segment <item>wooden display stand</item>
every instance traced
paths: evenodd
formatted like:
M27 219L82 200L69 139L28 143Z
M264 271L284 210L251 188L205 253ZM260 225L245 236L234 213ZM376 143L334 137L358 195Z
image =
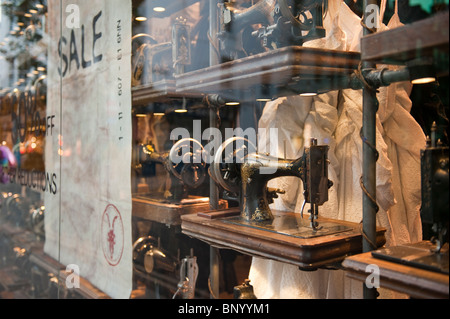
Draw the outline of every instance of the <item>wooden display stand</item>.
M204 96L197 94L191 94L181 93L177 92L176 84L175 80L171 79L143 85L132 88L132 102L133 106L145 105L153 102L164 103L169 103L175 100L179 100L184 98L189 99L200 99Z
M446 61L445 65L440 64L437 71L441 74L448 74L449 32L449 15L448 11L417 22L383 32L377 33L363 37L361 41L361 59L364 61L369 61L382 64L387 64L402 65L412 60L428 57L432 57L438 60Z
M23 249L29 254L28 258L28 262L49 274L52 274L57 279L62 290L64 290L66 278L67 278L66 267L54 259L44 253L44 243L38 240L35 234L21 228L15 227L7 223L0 225L0 232L12 240L11 244L18 248ZM15 267L9 267L5 269L0 269L0 284L6 292L14 293L14 296L21 298L29 298L24 290L29 289L32 284L31 279L22 275L24 274L19 274L20 270ZM74 289L73 292L82 298L91 299L110 299L110 297L95 287L86 279L80 277L80 288Z
M182 233L206 242L214 247L234 250L250 256L266 258L295 265L304 270L310 270L340 262L346 257L350 255L361 253L362 249L362 238L360 228L360 224L319 218L319 225L329 223L343 227L341 231L332 232L318 236L307 236L303 238L295 233L298 229L285 229L283 233L273 231L255 226L248 226L233 222L240 213L239 209L230 209L230 210L188 215L182 216ZM274 223L277 223L277 218L288 217L298 219L298 214L273 211L275 218ZM385 244L384 229L377 229L377 244L379 248ZM305 223L310 222L305 215L304 219Z
M37 250L32 252L30 256L30 262L43 269L47 272L55 275L58 280L61 291L64 292L66 291L65 285L67 277L72 274L66 272L66 267L47 255L41 250ZM81 277L79 279L80 284L80 288L73 289L73 292L82 298L89 299L110 299L110 297L106 294L94 286L87 280Z
M330 79L336 81L353 73L358 67L360 60L360 54L355 52L348 52L291 46L220 64L199 70L175 76L177 93L192 94L198 92L205 94L222 94L227 91L232 91L234 96L238 99L242 97L235 95L244 90L250 90L256 87L269 86L277 89L270 94L285 93L283 89L294 81L297 87L303 87L306 93L328 91L334 86ZM266 96L271 98L274 96Z
M359 281L364 282L369 274L365 269L370 265L375 265L379 267L380 273L380 287L392 290L409 295L413 298L428 299L449 299L449 274L430 270L423 267L418 267L404 261L395 261L384 258L375 257L374 252L370 252L346 258L343 264L348 277ZM414 245L407 245L414 249L416 258L430 254L431 245L428 241ZM448 272L448 245L445 259L446 258Z
M143 105L154 102L167 103L178 100L187 99L203 100L206 95L217 94L226 99L243 101L256 98L274 98L282 96L304 93L323 93L338 88L342 88L343 83L348 84L348 78L358 67L361 60L361 53L311 48L307 48L299 46L291 46L271 51L177 75L173 78L139 86L132 88L133 106Z
M161 200L139 195L134 195L132 201L133 217L144 219L144 220L157 222L166 225L176 226L181 224L181 216L188 214L192 214L209 211L210 209L209 198L205 197L191 196L178 202L173 202ZM228 209L228 202L222 200L220 203L220 209Z

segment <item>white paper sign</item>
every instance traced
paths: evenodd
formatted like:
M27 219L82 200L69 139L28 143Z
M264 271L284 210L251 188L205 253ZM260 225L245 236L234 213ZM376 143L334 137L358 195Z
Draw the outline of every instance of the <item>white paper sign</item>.
M54 172L49 183L52 187L45 194L46 217L46 235L45 252L65 265L78 265L81 276L113 298L129 298L132 287L131 214L131 41L131 0L92 1L78 0L50 0L48 18L49 38L47 117L53 118L52 129L48 131L45 153L46 170Z

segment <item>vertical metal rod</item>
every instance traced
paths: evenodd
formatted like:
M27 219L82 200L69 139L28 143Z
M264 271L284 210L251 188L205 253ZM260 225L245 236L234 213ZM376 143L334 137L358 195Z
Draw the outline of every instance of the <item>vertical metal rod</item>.
M376 94L377 93L364 87L363 92L363 135L371 145L376 146L376 115L378 106ZM363 252L369 252L374 249L369 242L376 243L376 209L371 199L363 192L363 231L368 239L363 237ZM376 200L376 168L377 156L373 149L365 143L363 143L363 182L369 194ZM368 13L371 13L367 9L368 5L377 5L377 0L364 0L363 4L364 14L364 24L368 27ZM364 284L363 289L364 299L376 299L377 293L376 289L370 289ZM375 68L375 64L368 62L363 62L362 69ZM373 32L368 28L364 27L364 36Z
M219 57L214 49L218 47L217 35L219 31L218 18L218 0L209 0L209 16L210 20L209 31L209 37L211 42L210 45L209 55L210 61L210 67L219 63Z
M212 297L219 298L219 252L217 248L210 246L210 286ZM217 0L209 0L209 12L210 24L209 29L211 42L212 41L216 42L216 36L218 32L217 9ZM210 209L214 210L218 209L218 204L219 200L218 195L218 187L212 178L210 178ZM210 66L215 65L219 63L219 58L215 51L214 44L210 43ZM210 108L210 127L215 129L218 125L217 113L215 108Z

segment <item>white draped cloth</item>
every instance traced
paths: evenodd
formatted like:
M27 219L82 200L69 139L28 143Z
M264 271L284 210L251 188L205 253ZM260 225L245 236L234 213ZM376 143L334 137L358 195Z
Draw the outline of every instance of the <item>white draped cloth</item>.
M319 209L320 216L359 223L362 219L362 191L359 181L362 174L362 141L360 135L362 124L362 91L348 90L334 91L311 98L296 96L281 98L267 104L259 123L260 128L278 128L278 154L270 154L279 157L297 158L303 155L304 146L308 146L311 138L318 138L318 144L329 144L329 177L334 183L329 194L329 201ZM412 86L408 83L399 83L380 89L378 96L380 106L377 118L376 146L380 156L377 165L377 200L380 210L377 216L378 225L387 228L387 245L421 241L420 203L420 149L424 148L426 139L420 127L410 114L411 104L409 97ZM295 266L271 260L253 258L249 276L257 297L263 299L319 299L362 298L362 283L347 279L343 270L318 270L314 272L303 272ZM328 13L324 22L327 33L327 38L307 42L305 46L346 51L358 51L362 30L360 18L351 11L344 2L330 0ZM269 186L285 190L286 194L279 197L271 207L278 210L299 212L303 201L302 183L298 178L284 177L270 181ZM401 24L396 13L387 27L382 24L381 29L394 28ZM381 289L381 297L398 298L403 296ZM269 150L270 139L259 139L259 147Z

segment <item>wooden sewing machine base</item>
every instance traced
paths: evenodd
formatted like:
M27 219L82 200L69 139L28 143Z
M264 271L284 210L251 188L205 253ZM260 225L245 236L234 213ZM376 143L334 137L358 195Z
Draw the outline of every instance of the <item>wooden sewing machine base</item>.
M286 212L272 211L275 217L273 223L249 223L240 221L240 210L235 208L231 209L182 216L182 233L206 242L212 246L223 249L231 249L251 256L271 259L295 265L304 270L312 270L341 262L347 256L362 253L362 236L359 224L322 218L318 218L319 226L324 228L316 232L309 228L309 216L305 215L303 219L297 214ZM385 244L384 229L378 228L377 233L377 246L381 247Z
M167 225L175 226L181 224L180 216L187 214L192 214L209 211L210 209L209 198L207 197L190 196L177 202L154 198L149 196L136 194L132 199L132 205L133 217L141 218L150 221L152 221ZM227 209L228 206L227 201L220 201L219 205L220 209Z

